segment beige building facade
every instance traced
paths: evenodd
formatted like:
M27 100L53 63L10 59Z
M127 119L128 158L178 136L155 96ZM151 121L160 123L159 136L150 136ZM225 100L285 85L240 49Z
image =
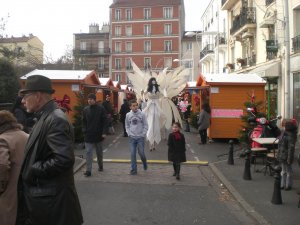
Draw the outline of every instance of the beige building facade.
M25 66L34 66L43 64L44 50L43 51L44 46L43 42L37 37L31 34L28 36L16 37L4 38L0 38L0 47L9 49L10 51L14 51L16 55L21 56L19 57L14 59L14 63L18 65Z

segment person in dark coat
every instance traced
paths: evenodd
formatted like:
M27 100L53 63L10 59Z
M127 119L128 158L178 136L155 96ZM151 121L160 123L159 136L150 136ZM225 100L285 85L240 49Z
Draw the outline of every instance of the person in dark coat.
M281 165L282 169L281 174L281 189L290 190L291 190L292 186L292 165L294 158L295 146L297 138L297 133L298 127L296 123L289 119L284 119L282 122L283 130L279 138L277 159Z
M202 109L199 115L199 117L197 123L199 126L198 128L201 140L201 143L198 144L206 144L207 142L207 129L209 128L210 124L211 115L210 117L211 110L208 104L209 103L205 103L203 104L202 105Z
M114 110L111 102L110 101L110 96L108 95L106 95L106 99L105 100L102 104L106 112L106 119L104 127L104 133L108 135L110 134L114 134L114 130L112 122L113 122L113 120Z
M168 161L173 162L173 166L174 170L173 176L176 176L177 181L178 180L180 179L180 170L181 164L182 162L186 162L186 156L185 151L186 153L185 139L184 135L180 132L181 127L180 123L176 122L174 122L172 126L172 130L173 132L169 134L168 141Z
M26 112L26 109L22 103L22 96L17 96L15 103L11 111L13 113L17 120L17 122L23 126L23 131L29 134L34 124L34 117L32 113L30 113Z
M91 176L92 169L93 155L94 150L97 156L98 171L103 171L103 151L101 141L103 140L102 135L106 117L105 109L100 105L96 103L96 96L93 92L88 95L88 103L89 105L85 107L83 111L82 122L82 129L84 136L86 155L86 172L83 174L87 177Z
M128 135L126 131L125 123L126 115L129 111L130 113L130 109L127 99L124 99L119 112L120 116L120 120L123 126L123 135L124 137L128 137Z
M65 114L62 110L58 108L51 95L54 93L50 79L40 75L32 75L27 78L25 88L20 91L24 95L22 102L29 113L34 113L37 121L31 132L25 147L25 153L19 176L17 190L18 196L17 225L81 225L83 221L82 213L74 182L73 167L75 159L74 154L74 131Z

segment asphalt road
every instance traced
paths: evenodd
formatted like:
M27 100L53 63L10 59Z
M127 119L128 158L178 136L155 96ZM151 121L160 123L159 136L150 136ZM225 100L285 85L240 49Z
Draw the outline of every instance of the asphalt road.
M173 171L172 164L150 164L148 170L144 171L141 164L138 165L138 175L135 176L129 175L130 164L126 163L122 163L104 162L104 172L98 172L96 163L93 166L92 177L87 178L83 176L84 166L75 175L76 185L82 208L85 223L83 225L146 225L150 224L169 225L180 225L207 224L212 225L225 224L256 224L255 220L248 216L227 190L214 175L209 167L196 165L182 165L181 180L177 181L172 175ZM205 146L199 147L198 143L199 138L196 133L186 133L188 147L187 152L187 160L202 161L202 160L213 161L219 160L218 154L226 153L229 149L224 149L224 143L212 143L217 146L214 153L206 151ZM128 139L121 136L121 131L116 129L118 134L107 136L103 144L105 159L129 159L129 154ZM150 152L146 146L146 154L148 159L159 160L167 160L167 149L166 142L164 139L154 152ZM82 149L78 148L76 152L77 155L84 154Z

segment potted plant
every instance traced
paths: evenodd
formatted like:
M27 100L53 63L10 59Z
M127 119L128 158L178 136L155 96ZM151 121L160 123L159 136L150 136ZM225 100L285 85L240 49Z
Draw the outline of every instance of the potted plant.
M245 64L245 59L239 58L237 58L237 63L238 63L242 66L246 65Z
M228 63L227 62L226 67L230 69L234 69L234 64L230 63Z

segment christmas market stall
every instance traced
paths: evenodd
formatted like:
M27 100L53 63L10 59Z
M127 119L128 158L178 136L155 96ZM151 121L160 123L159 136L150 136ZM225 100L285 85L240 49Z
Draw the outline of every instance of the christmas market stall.
M245 105L243 104L249 100L249 96L253 98L257 101L262 101L265 106L265 87L266 81L256 74L206 74L200 76L197 82L197 86L201 86L199 93L200 102L200 106L204 103L208 102L211 108L211 123L208 134L210 139L219 138L238 138L242 125L241 116L246 113Z
M27 78L32 75L41 75L47 77L51 79L53 88L55 91L53 97L57 103L67 114L70 120L73 121L74 117L74 108L78 103L78 93L82 96L84 103L86 98L89 93L96 93L96 89L101 85L99 81L98 76L95 71L75 70L38 70L36 69L25 75L20 78L21 86L24 86Z

